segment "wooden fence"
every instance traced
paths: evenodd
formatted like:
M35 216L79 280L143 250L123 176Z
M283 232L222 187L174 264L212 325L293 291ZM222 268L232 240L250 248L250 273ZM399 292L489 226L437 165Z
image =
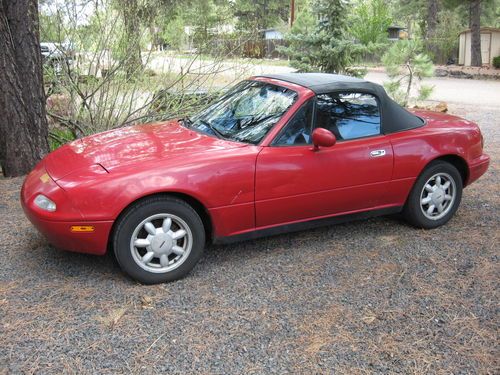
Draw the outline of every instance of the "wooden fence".
M233 56L255 58L286 59L286 56L278 51L279 46L286 46L287 42L282 39L267 39L269 40L257 39L231 38L217 38L219 39L214 39L207 49L206 53L217 54L221 54L229 56Z

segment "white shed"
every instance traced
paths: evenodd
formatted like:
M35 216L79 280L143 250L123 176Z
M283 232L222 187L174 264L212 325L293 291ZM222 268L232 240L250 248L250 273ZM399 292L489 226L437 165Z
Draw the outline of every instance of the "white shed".
M491 65L493 58L500 55L500 28L483 27L480 29L481 39L481 47L482 65ZM471 30L469 29L461 32L459 36L459 57L458 61L459 65L471 66Z

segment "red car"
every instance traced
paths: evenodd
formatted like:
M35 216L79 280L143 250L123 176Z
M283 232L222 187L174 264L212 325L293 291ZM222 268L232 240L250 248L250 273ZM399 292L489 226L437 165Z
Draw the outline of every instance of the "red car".
M175 121L134 126L106 132L74 141L49 154L26 178L21 193L21 201L28 218L55 246L73 251L102 255L111 247L123 270L133 278L145 283L158 283L177 279L187 274L197 263L207 242L221 243L298 230L318 225L399 212L413 225L422 228L435 228L449 221L460 204L463 188L478 179L488 168L489 158L483 151L483 138L477 124L454 116L424 111L407 111L390 99L381 86L359 79L338 75L297 73L254 77L238 84L217 101L193 117Z

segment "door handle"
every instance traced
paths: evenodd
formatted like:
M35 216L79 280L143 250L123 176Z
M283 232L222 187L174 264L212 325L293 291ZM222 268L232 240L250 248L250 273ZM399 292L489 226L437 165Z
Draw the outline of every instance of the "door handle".
M386 152L385 150L373 150L375 151L371 151L370 154L371 157L378 157L383 156L387 153Z

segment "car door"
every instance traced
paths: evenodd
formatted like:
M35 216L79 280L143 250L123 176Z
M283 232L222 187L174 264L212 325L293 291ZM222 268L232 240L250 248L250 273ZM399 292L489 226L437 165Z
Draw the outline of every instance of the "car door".
M381 134L381 120L378 99L370 94L348 92L319 95L304 104L268 147L264 147L257 157L255 193L256 227L263 227L346 213L352 213L389 204L390 196L387 184L391 179L393 163L393 153L391 144L385 135ZM311 142L311 132L314 127L323 127L331 131L336 135L337 141L334 146L314 151Z

